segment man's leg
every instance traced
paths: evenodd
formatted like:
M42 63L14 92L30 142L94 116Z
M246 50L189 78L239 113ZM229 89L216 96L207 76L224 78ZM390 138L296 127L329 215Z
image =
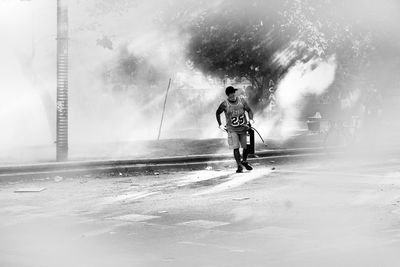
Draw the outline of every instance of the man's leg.
M242 133L244 134L239 135L240 142L242 147L243 147L243 161L240 163L248 170L252 170L253 168L248 164L247 160L248 154L249 156L249 151L247 147L247 133Z
M233 151L234 157L237 164L237 168L236 172L240 173L241 172L243 171L243 166L242 168L240 153L239 149L240 145L239 138L238 134L235 132L229 132L228 135L228 139L229 147L234 150Z
M237 168L236 172L239 173L243 172L243 168L242 166L240 153L239 148L237 148L233 150L234 152L234 157L237 164Z
M247 147L243 149L243 161L246 162L248 157L249 151Z
M242 165L241 164L241 158L239 148L237 148L233 150L235 160L238 166Z

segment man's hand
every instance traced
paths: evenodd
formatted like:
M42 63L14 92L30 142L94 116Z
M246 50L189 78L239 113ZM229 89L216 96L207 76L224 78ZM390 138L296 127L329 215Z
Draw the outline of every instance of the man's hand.
M227 132L227 130L226 126L220 125L219 124L219 129L220 129L225 132Z

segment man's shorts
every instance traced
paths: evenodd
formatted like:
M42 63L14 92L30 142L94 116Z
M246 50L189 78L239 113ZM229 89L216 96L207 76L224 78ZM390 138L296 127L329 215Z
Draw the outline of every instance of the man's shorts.
M247 148L247 133L246 131L242 132L237 132L232 131L228 132L228 144L230 149L237 149L241 147L244 149Z

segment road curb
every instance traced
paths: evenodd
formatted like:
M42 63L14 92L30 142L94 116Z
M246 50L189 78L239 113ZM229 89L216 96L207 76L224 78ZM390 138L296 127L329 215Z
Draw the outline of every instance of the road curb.
M30 180L38 178L58 176L80 176L84 175L105 176L110 177L137 173L152 174L163 171L172 171L202 169L209 167L214 168L222 168L234 164L233 157L229 152L229 154L197 155L158 158L138 159L117 159L103 160L81 161L55 162L48 163L28 164L0 166L0 181L26 180ZM249 161L255 163L259 163L268 160L278 159L287 157L306 156L312 156L322 152L322 148L303 148L299 149L284 149L278 150L258 151Z

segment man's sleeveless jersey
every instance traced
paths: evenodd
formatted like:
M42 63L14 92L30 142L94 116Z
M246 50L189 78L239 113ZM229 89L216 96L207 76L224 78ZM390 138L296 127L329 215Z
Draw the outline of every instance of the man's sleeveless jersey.
M236 103L232 103L227 100L225 100L226 109L225 112L226 119L227 125L228 130L238 132L246 131L247 129L246 125L247 123L247 118L246 118L244 106L242 98L238 97Z

